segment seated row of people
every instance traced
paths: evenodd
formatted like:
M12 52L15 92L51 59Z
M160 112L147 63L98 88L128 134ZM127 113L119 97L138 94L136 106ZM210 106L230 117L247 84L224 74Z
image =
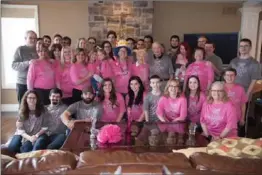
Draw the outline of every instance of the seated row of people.
M237 136L237 124L243 125L245 120L245 104L247 100L244 90L242 87L234 83L234 78L236 75L236 70L230 68L225 71L224 77L227 82L214 82L211 87L207 95L201 91L199 78L193 75L188 78L185 93L182 92L179 80L172 79L167 82L164 92L161 91L161 79L156 74L150 78L150 82L151 92L146 93L142 82L140 78L136 76L130 78L128 86L128 93L125 98L121 94L116 92L113 81L109 78L105 78L101 84L98 96L94 92L93 88L89 86L83 89L82 94L82 100L74 103L68 107L61 103L62 93L61 89L52 89L49 96L51 104L45 108L42 104L37 92L33 90L28 91L23 98L19 113L19 117L17 123L17 130L8 147L10 151L17 152L27 152L33 150L48 148L49 149L59 149L66 138L66 132L67 128L71 130L74 128L75 122L79 121L94 122L92 121L115 122L127 121L150 122L160 122L175 123L168 126L158 125L159 131L176 132L180 134L184 134L185 130L179 126L178 122L188 121L196 124L203 129L203 134L207 137L211 136L215 139L234 136Z

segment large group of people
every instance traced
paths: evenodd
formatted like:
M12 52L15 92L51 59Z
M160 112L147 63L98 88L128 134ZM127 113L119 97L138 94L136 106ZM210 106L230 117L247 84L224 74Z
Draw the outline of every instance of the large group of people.
M78 121L92 122L96 121L109 122L158 122L152 129L157 129L164 132L182 134L186 132L180 122L195 123L205 137L215 139L230 137L239 135L243 136L240 130L245 124L246 104L250 98L254 84L261 76L261 69L259 63L249 55L252 45L251 41L245 38L240 41L238 58L232 59L229 68L223 69L221 58L214 53L215 45L204 36L199 37L197 46L192 54L189 45L185 42L180 42L180 38L176 34L170 37L170 49L166 49L164 45L153 41L153 36L146 36L142 39L137 40L130 38L117 40L117 34L113 31L108 31L107 40L98 45L94 37L78 39L76 48L71 47L71 38L57 34L52 39L48 34L39 39L34 31L28 31L25 36L26 45L18 47L14 55L12 66L14 70L18 71L17 88L17 96L20 106L16 125L17 129L8 146L9 150L15 152L27 152L40 149L59 149L63 144L67 136L68 131L72 130ZM158 124L162 122L175 124L166 125Z

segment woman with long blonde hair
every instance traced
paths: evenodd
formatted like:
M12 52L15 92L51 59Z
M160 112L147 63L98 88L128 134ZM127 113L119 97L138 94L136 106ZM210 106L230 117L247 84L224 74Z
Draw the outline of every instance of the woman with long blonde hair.
M73 51L71 47L67 46L66 46L62 48L61 53L61 60L60 58L59 65L58 63L55 70L56 78L56 84L57 88L61 89L63 93L63 97L62 102L68 105L69 105L73 103L72 96L73 84L71 80L70 74L70 70L72 63L73 55Z
M181 93L180 84L178 80L172 79L167 82L164 92L164 94L159 100L157 108L156 113L158 117L161 122L168 122L173 123L171 122L176 122L175 124L171 124L159 125L160 130L163 131L167 131L169 134L168 138L172 143L176 142L175 140L171 140L171 137L175 134L173 133L178 133L180 138L184 136L183 135L185 131L184 124L182 123L176 123L178 122L185 121L185 120L187 116L187 101L185 97L181 95Z
M137 76L141 79L146 90L150 89L149 88L149 66L146 62L147 54L147 52L143 49L139 50L135 50L137 60L136 62L132 64L131 69L131 75L133 76Z
M81 94L82 96L82 90L86 87L90 86L91 84L90 79L93 74L93 72L88 71L86 64L86 54L83 48L78 48L77 47L75 56L73 59L73 63L70 69L70 76L73 83L73 90L72 95L74 102L80 101L82 99Z
M224 83L219 81L217 81L212 84L208 94L207 101L203 104L203 108L202 108L200 120L203 131L203 134L210 139L212 139L211 138L215 140L220 139L227 137L232 137L237 136L237 119L236 110L233 104L229 99L225 90Z

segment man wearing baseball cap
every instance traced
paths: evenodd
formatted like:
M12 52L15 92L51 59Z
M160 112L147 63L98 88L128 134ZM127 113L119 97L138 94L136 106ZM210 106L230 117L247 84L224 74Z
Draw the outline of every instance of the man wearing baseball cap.
M84 88L82 91L82 100L74 103L68 107L66 111L61 115L61 118L63 122L68 128L72 130L76 121L84 121L89 122L98 121L101 115L102 111L102 109L100 105L95 100L94 102L95 94L91 86L88 87ZM72 120L72 116L74 116L75 120Z

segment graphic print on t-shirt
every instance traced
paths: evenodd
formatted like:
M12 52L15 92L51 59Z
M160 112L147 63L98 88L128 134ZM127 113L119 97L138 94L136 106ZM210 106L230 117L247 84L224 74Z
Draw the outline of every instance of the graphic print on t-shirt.
M165 67L162 65L160 60L156 60L154 63L153 68L154 71L155 69L155 72L160 73L164 71Z
M247 70L246 63L238 63L237 68L236 66L237 74L240 78L241 77L246 73L247 73Z
M188 110L191 115L198 113L197 112L197 101L192 101L191 99Z
M217 127L222 119L221 116L220 111L222 110L219 108L217 109L213 109L210 114L209 116L210 124L212 127Z

